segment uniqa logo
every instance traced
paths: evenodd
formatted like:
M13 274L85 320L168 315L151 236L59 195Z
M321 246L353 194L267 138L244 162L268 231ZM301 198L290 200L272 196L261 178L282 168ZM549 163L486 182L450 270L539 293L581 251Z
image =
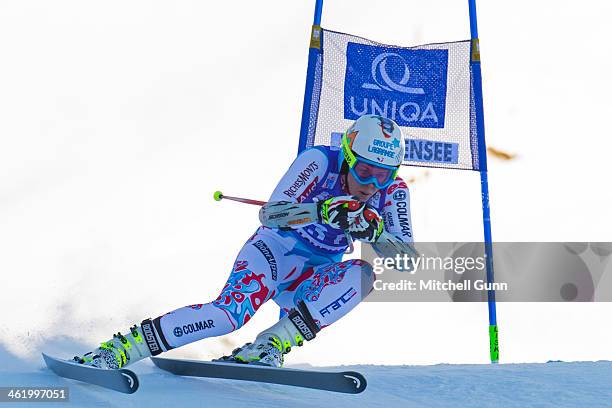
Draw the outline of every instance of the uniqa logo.
M372 78L375 83L364 83L361 88L368 89L394 91L403 93L421 95L425 94L423 88L417 88L404 86L408 83L410 76L410 68L400 54L388 52L380 53L372 62L371 71ZM405 69L402 77L399 82L395 82L389 75L387 71L387 61L392 58L398 58ZM378 79L380 78L383 83Z
M401 126L428 128L444 128L444 121L446 105L446 92L448 73L448 49L403 49L348 42L346 52L347 61L344 84L344 119L356 119L365 114L377 115L391 119Z

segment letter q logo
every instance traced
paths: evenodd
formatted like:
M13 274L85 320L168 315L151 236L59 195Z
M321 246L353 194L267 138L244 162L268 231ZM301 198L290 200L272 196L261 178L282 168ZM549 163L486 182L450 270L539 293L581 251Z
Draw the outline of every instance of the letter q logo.
M402 93L423 95L425 93L423 88L416 88L404 86L408 83L410 77L410 70L408 65L402 56L396 53L385 52L380 54L372 61L371 72L372 78L375 83L364 83L361 87L365 89L395 91ZM390 76L388 72L387 63L394 60L398 59L404 70L402 78L396 83Z

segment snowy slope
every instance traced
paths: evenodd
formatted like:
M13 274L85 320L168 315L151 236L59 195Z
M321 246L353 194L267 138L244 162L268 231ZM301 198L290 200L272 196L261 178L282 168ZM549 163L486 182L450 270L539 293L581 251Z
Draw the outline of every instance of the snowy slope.
M71 406L88 407L155 407L160 406L175 407L319 407L326 406L355 408L356 404L369 407L496 407L504 406L575 407L612 406L612 361L535 364L400 366L381 366L371 365L341 366L342 370L358 370L368 378L368 389L357 396L283 386L223 380L177 377L156 369L149 360L135 365L133 369L140 377L140 388L134 395L126 395L58 377L43 367L42 361L20 361L0 349L0 386L69 386ZM335 370L341 367L328 367Z
M259 224L256 207L212 201L214 190L266 200L296 155L314 1L133 1L29 0L0 1L0 77L0 343L21 354L48 344L49 335L76 335L85 345L64 352L78 353L145 318L158 316L178 307L212 301L223 286L239 249ZM604 119L612 113L612 55L607 39L612 38L612 1L563 2L521 0L510 3L478 0L488 145L519 154L515 160L488 162L494 239L502 241L610 241L612 232L612 189L603 186L610 173L611 136ZM328 329L315 344L290 357L292 361L324 365L367 363L390 364L485 363L489 352L487 304L365 303ZM600 323L612 314L612 304L499 303L501 361L517 363L550 360L612 360L612 325ZM469 38L467 1L337 0L325 2L323 26L390 44L414 45ZM422 242L481 241L480 179L478 173L405 167L400 174L411 182L411 210L416 238ZM279 309L267 303L240 332L231 335L232 347L205 340L208 359L252 339L276 321ZM393 347L379 347L376 353L361 353L382 338L408 338L411 352L398 354ZM100 290L101 283L120 282L131 292ZM568 50L580 50L580 58L568 58Z

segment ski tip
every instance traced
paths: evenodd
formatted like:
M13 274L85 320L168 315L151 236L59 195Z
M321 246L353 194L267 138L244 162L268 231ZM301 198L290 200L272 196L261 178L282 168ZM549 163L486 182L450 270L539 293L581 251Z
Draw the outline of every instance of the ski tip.
M139 387L139 381L137 375L129 369L108 370L94 367L85 366L70 360L60 359L41 353L47 367L58 376L88 383L96 385L116 391L128 394L131 394L137 391Z
M367 381L365 377L360 373L352 371L347 372L342 372L342 374L354 387L351 392L355 394L363 392L367 386Z
M50 356L43 352L42 354L41 352L42 357L44 361L47 366L48 368L52 362L57 359L51 356Z
M138 378L135 374L135 373L129 370L125 369L119 369L120 373L125 377L128 383L129 388L123 391L124 393L129 394L135 393L139 388L139 382Z
M53 356L51 356L43 352L41 354L48 368L49 368L55 372L54 368L59 364L73 364L79 366L81 366L72 360L58 358Z

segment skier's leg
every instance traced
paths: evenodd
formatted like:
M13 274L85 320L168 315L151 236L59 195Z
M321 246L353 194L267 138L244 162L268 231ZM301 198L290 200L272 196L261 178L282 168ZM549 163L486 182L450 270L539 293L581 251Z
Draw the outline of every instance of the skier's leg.
M322 266L312 269L309 276L302 276L301 282L297 286L284 291L273 300L285 311L298 307L299 302L304 303L319 328L323 328L333 323L348 313L372 291L375 278L371 265L362 260L354 259Z
M282 366L284 359L283 355L290 351L292 347L301 346L305 340L311 340L321 328L334 322L354 308L372 290L375 277L371 267L367 262L359 260L349 260L344 262L338 262L316 267L307 266L290 282L285 282L278 287L284 290L274 299L288 314L271 327L261 332L250 346L241 350L233 355L233 359L244 362L254 362L274 366Z
M153 319L144 320L140 326L134 325L125 336L119 333L95 350L80 357L75 357L75 361L103 368L120 368L139 360L204 338L224 335L243 326L267 300L276 295L277 278L277 270L283 266L282 261L285 248L269 238L255 234L247 242L238 255L229 278L217 299L210 303L193 305L180 308Z
M183 307L156 318L157 326L165 338L171 349L205 338L224 335L240 328L249 321L259 308L276 293L276 278L272 275L269 264L263 254L254 246L252 242L248 242L240 252L234 264L232 271L219 296L213 302ZM257 238L256 242L261 242L275 259L273 245Z

